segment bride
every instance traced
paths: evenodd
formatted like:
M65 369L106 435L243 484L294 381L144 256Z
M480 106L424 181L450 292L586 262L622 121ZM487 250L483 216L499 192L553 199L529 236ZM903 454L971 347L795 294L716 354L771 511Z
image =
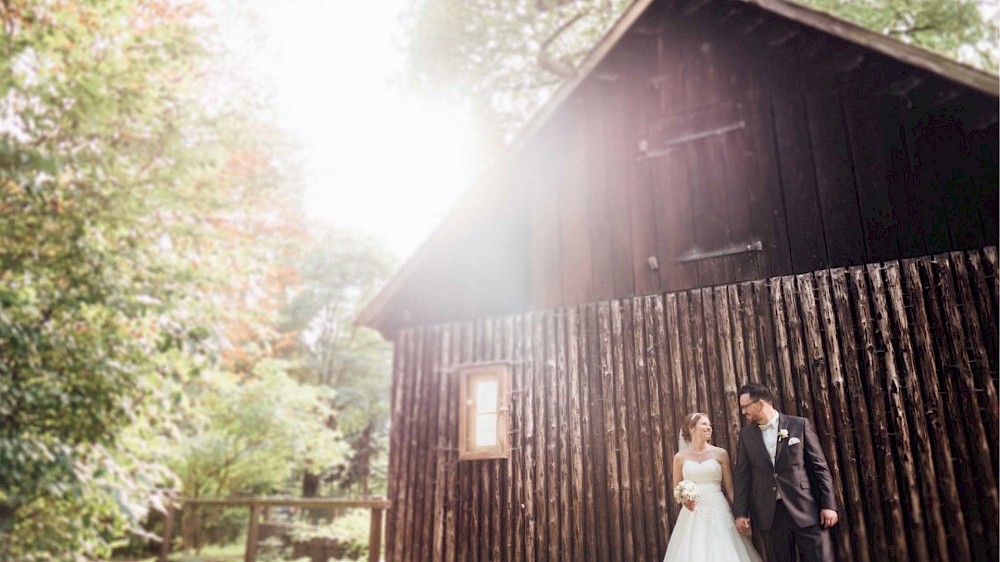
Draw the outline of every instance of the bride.
M681 431L682 439L687 444L674 456L672 482L674 490L683 479L697 484L699 499L684 504L674 526L663 562L699 561L704 562L761 562L749 538L737 532L732 514L733 485L729 456L725 449L711 445L712 425L706 414L695 412L686 416Z

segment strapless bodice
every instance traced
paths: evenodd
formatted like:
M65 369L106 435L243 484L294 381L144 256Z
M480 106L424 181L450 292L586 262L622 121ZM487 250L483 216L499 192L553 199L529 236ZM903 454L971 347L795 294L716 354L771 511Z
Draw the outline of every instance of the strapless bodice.
M698 485L699 490L704 492L710 490L717 491L721 490L722 472L722 467L718 460L711 458L701 462L690 460L684 462L682 471L684 479L691 481Z

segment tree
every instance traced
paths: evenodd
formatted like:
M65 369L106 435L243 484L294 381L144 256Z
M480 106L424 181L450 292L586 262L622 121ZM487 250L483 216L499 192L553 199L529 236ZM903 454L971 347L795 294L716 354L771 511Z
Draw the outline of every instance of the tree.
M998 36L998 8L996 0L798 0L803 4L819 9L906 43L910 43L994 73L998 72L997 44Z
M304 255L300 268L302 285L286 307L283 328L291 337L281 356L296 361L295 376L303 381L332 388L335 392L335 423L351 447L348 460L338 465L318 465L303 474L303 496L316 495L323 471L344 489L357 485L360 495L369 495L374 465L385 454L389 413L387 401L391 380L391 346L373 331L357 326L354 321L358 312L388 277L394 260L372 240L349 232L333 230L318 238L311 252Z
M195 380L225 371L249 384L281 364L265 364L279 335L273 324L294 275L285 266L296 254L298 200L271 129L245 117L244 98L224 103L208 101L201 83L210 33L199 27L197 5L169 0L123 0L115 2L7 2L0 4L0 228L0 516L0 560L75 560L104 556L126 532L136 532L149 507L163 506L177 480L167 467L176 464L171 443L203 404L185 399Z
M423 0L415 4L406 19L409 57L408 83L414 88L451 96L472 105L492 148L496 149L515 134L561 82L576 75L578 65L632 2L628 0L583 0L567 1L517 0L496 1ZM882 33L996 73L997 69L997 0L796 0Z
M416 88L455 97L473 105L475 113L483 124L488 145L498 146L511 137L516 131L540 106L562 81L575 75L577 65L631 2L627 0L584 0L553 2L533 0L508 0L503 2L447 0L422 0L414 4L407 18L408 25L409 83Z
M181 481L181 493L188 497L227 497L237 495L261 495L284 491L292 475L314 466L328 466L343 460L347 447L336 430L331 429L327 421L333 417L333 392L327 387L300 384L284 374L288 368L279 361L265 360L258 362L250 378L223 372L207 372L201 377L188 383L189 417L181 426L182 438L174 441L180 449L174 468ZM213 521L195 521L195 513L185 511L184 525L192 530L184 536L194 536L196 548L202 545L202 529ZM241 515L237 526L242 529L245 519Z

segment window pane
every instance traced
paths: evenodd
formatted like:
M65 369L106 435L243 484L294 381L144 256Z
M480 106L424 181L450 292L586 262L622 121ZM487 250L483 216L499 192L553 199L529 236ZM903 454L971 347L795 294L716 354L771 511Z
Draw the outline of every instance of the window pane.
M496 414L478 414L476 421L476 432L475 447L489 446L493 446L497 445L496 427Z
M477 411L481 413L490 412L496 412L497 408L497 395L498 385L496 381L482 381L477 383L476 389Z

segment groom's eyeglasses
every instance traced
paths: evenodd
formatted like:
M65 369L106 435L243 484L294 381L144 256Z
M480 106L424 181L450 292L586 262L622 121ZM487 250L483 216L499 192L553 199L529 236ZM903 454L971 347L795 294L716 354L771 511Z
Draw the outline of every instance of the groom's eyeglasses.
M744 405L740 405L740 409L741 413L745 413L747 408L748 408L762 399L758 399Z

